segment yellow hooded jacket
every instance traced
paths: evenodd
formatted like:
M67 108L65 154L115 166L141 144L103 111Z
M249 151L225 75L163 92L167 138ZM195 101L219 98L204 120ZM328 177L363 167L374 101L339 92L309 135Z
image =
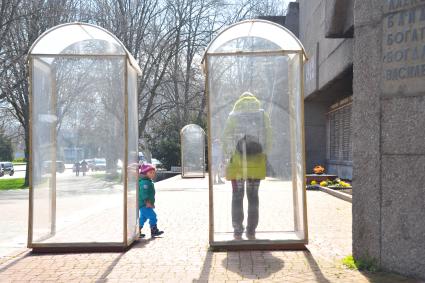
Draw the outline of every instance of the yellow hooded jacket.
M271 148L271 125L269 116L263 110L264 120L265 133L266 137L265 150L261 153L250 155L244 155L235 150L234 144L230 145L228 141L233 139L235 129L240 122L231 115L227 119L224 131L223 143L223 147L226 156L230 156L230 160L226 167L226 179L229 180L252 179L264 179L266 176L266 157ZM261 108L261 103L255 96L249 93L245 92L239 98L234 105L232 113L239 112L247 113L250 112L258 112Z

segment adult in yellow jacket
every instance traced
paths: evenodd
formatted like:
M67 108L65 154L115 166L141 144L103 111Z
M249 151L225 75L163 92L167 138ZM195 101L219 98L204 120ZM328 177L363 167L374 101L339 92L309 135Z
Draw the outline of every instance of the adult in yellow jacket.
M223 137L223 147L227 161L226 172L226 179L231 181L232 185L232 223L234 230L234 239L241 240L244 229L243 222L244 218L243 209L243 203L245 188L247 193L248 203L248 215L246 231L246 235L248 239L255 239L255 231L258 225L259 213L259 203L258 192L260 181L266 177L267 152L270 152L271 144L271 125L269 117L261 107L261 103L252 93L244 92L235 103L226 121Z

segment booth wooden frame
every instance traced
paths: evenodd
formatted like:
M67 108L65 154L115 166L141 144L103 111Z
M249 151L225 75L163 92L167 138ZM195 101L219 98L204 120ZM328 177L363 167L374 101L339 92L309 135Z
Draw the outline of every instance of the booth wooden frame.
M211 135L208 135L208 146L209 200L209 243L211 251L256 250L305 250L308 243L308 230L305 175L305 141L304 118L304 64L307 59L305 51L298 39L293 36L298 42L302 50L284 50L256 51L250 52L246 51L230 52L220 52L208 53L208 46L205 52L202 61L202 66L205 77L205 94L207 97L207 109L208 133L211 133L211 117L209 85L209 74L208 61L209 57L222 56L274 56L297 55L299 59L299 80L301 111L301 121L302 125L301 138L301 146L304 159L302 166L303 175L302 182L303 216L302 220L304 229L303 240L249 240L217 241L214 240L214 215L213 178L211 170L212 162L211 150L212 146ZM243 24L249 22L265 22L273 25L277 24L263 20L247 20L232 25L218 34L216 38L219 37L222 33L236 25ZM281 28L290 33L285 27L277 25ZM297 220L293 223L297 226ZM293 218L297 218L296 217L296 211ZM297 193L295 189L293 194ZM292 185L295 186L294 180Z
M118 38L108 31L100 27L91 24L75 22L56 26L48 30L44 33L35 41L30 49L27 57L29 69L29 128L29 207L27 247L36 253L78 252L121 252L126 250L139 238L139 231L138 229L134 238L128 240L128 209L127 203L128 197L128 144L129 140L128 117L128 70L129 66L133 67L137 75L141 75L141 70L132 56ZM124 72L123 76L124 84L124 133L125 137L123 171L123 222L122 241L118 242L74 242L52 243L35 243L33 238L34 206L34 193L33 178L32 174L33 170L33 159L32 155L33 141L33 131L32 121L34 121L33 100L33 75L34 59L44 57L55 58L94 58L98 59L121 58L124 66ZM68 25L78 25L94 27L112 36L121 46L126 54L42 54L32 53L32 51L37 44L47 34L55 30ZM54 235L56 218L55 216L56 188L56 174L53 174L52 191L53 196L51 200L53 204L51 207L53 231ZM52 80L52 96L55 101L56 97L55 86L55 80ZM56 133L52 133L54 149L56 155ZM56 162L52 162L52 171L56 173ZM138 189L136 186L136 203L138 199ZM135 208L135 213L138 213L137 204Z

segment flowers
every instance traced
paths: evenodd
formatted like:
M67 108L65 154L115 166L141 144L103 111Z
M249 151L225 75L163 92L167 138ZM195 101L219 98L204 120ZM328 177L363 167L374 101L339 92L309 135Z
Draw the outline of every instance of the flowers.
M320 182L320 186L325 187L334 188L336 189L351 188L351 184L347 182L343 181L339 178L334 179L336 180L330 181L332 180L327 180Z
M316 165L313 169L313 172L316 174L321 174L325 173L325 169L324 167L320 165Z

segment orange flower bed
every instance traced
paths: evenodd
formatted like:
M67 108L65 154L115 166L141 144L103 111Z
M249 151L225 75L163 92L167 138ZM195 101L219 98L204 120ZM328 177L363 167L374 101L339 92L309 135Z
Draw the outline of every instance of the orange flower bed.
M316 165L313 169L313 172L316 174L323 174L325 172L325 168L324 167L320 165Z

